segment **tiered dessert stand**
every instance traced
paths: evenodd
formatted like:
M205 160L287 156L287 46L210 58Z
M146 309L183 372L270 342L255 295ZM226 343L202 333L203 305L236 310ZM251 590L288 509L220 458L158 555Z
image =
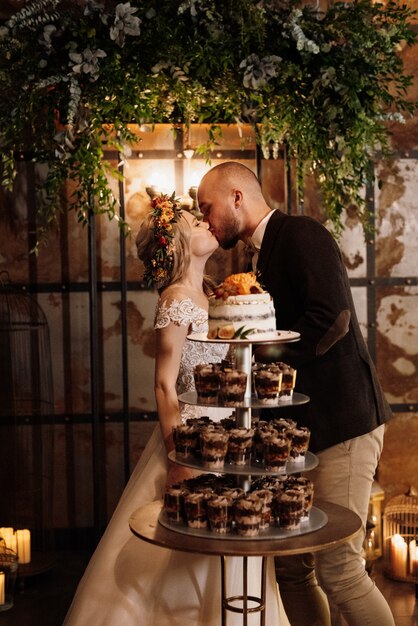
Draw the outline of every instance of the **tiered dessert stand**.
M206 335L196 333L188 336L191 341L228 343L233 345L236 364L236 369L243 371L247 374L247 385L243 402L234 406L236 426L250 428L252 423L252 409L288 407L308 403L310 398L306 395L294 392L290 401L284 401L280 398L273 404L261 403L252 393L251 377L252 357L252 347L257 345L276 344L294 342L300 339L299 333L288 331L277 331L273 333L264 333L262 339L250 338L246 340L237 339L219 340L208 339ZM237 476L237 483L247 491L253 476L268 475L277 475L282 476L311 470L317 466L318 462L317 457L308 451L303 462L286 462L285 474L266 470L262 463L255 462L243 465L238 465L225 462L224 467L218 471L224 474L233 474ZM298 534L309 532L316 530L326 524L328 517L320 510L313 506L309 521L304 524L302 530L291 531L273 527L261 533L260 539L267 538L290 537L292 532ZM162 514L159 522L180 532L204 537L213 535L212 530L200 529L191 529L186 526L181 526L171 521ZM199 457L183 459L173 451L169 454L170 460L178 464L208 472ZM184 403L194 405L199 405L196 391L180 394L179 400ZM222 403L206 405L211 406L226 407ZM238 540L248 540L244 537L233 536Z
M255 537L246 537L230 534L220 535L207 529L193 529L170 520L165 514L161 502L155 502L136 511L130 519L131 531L142 539L167 548L220 556L221 564L222 626L227 625L227 611L243 614L243 626L247 626L249 614L260 613L260 626L265 626L267 556L319 551L349 540L361 530L361 522L358 516L345 508L325 502L312 508L308 521L303 523L297 530L287 530L272 526ZM303 404L309 402L309 396L294 392L291 400L283 401L279 398L275 404L260 403L251 393L252 345L259 345L288 343L300 340L300 334L289 331L277 331L264 336L260 339L251 338L244 340L210 339L204 334L192 334L187 338L193 341L234 344L236 367L247 374L247 386L243 402L234 407L237 426L251 427L253 409L287 407ZM245 465L234 465L226 462L218 473L236 475L238 484L248 490L252 475L284 475L267 469L260 463L253 462ZM225 558L232 555L243 557L243 594L238 596L227 596ZM262 556L260 597L248 594L248 557ZM309 471L318 465L318 458L308 451L303 462L287 461L285 475ZM170 461L195 469L208 472L198 457L182 459L174 451L169 454ZM196 392L180 394L179 400L185 404L199 405ZM209 406L226 406L221 403Z

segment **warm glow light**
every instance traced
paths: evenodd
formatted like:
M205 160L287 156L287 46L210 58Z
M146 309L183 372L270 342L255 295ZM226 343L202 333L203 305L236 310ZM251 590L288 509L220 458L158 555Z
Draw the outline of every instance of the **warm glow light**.
M2 537L6 546L6 548L8 548L16 552L16 537L14 529L11 527L1 527L0 530L0 537Z
M4 572L0 572L0 605L6 604L5 603L5 576Z
M174 171L170 163L166 163L162 160L158 162L158 168L153 168L148 175L146 180L147 186L154 187L159 191L157 192L166 193L170 195L175 191L178 196L182 190L175 190Z
M398 534L394 534L391 539L391 568L393 575L398 577L403 578L407 577L407 555L408 547L406 543L404 538Z
M412 540L409 545L409 554L410 570L410 574L413 576L418 577L418 546L416 540Z
M191 187L198 187L202 178L206 172L210 170L210 166L203 161L198 161L193 160L188 163L189 167L186 169L185 176L185 188L188 189Z
M17 550L18 560L19 564L25 564L30 563L31 559L31 542L30 531L27 529L23 529L21 530L16 530Z
M6 545L6 547L10 547L9 543L12 541L12 537L14 533L14 529L11 527L1 527L0 530L0 535L3 539Z

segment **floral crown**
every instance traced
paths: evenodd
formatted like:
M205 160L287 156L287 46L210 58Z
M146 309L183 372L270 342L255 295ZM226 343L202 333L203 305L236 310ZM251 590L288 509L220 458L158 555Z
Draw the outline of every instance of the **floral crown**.
M174 256L175 248L173 228L173 224L177 222L181 216L182 212L179 203L175 198L174 192L171 197L165 194L160 194L154 197L151 202L151 209L150 213L152 224L153 235L156 244L152 258L145 262L145 267L144 280L148 287L161 287L165 285L169 278L174 264Z

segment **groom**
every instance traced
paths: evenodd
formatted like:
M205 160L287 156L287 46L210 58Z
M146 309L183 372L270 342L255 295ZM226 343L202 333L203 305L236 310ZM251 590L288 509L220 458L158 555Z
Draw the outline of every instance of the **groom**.
M277 329L299 331L302 339L271 355L270 359L285 361L297 369L297 391L310 396L310 402L297 410L297 423L311 429L311 450L319 457L319 467L311 473L316 496L351 509L360 516L365 527L371 488L383 444L384 424L390 417L390 410L385 400L356 317L347 275L338 246L328 231L318 222L306 216L290 216L278 210L272 211L265 201L257 178L247 166L234 162L226 162L212 168L203 178L198 189L198 203L205 220L221 246L228 250L241 240L254 250L253 264L260 276L260 281L274 299ZM342 624L341 615L350 626L394 626L392 614L385 600L365 571L362 550L363 534L328 552L276 558L276 572L285 609L292 626L330 626L330 615L324 592L329 600L333 626Z

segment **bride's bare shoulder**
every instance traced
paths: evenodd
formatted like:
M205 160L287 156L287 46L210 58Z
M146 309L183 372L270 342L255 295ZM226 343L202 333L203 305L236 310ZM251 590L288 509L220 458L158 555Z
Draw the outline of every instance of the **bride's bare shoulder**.
M160 296L160 302L171 302L176 301L180 302L185 300L189 300L193 302L193 300L188 289L181 285L174 284L169 286L165 289L163 291Z

